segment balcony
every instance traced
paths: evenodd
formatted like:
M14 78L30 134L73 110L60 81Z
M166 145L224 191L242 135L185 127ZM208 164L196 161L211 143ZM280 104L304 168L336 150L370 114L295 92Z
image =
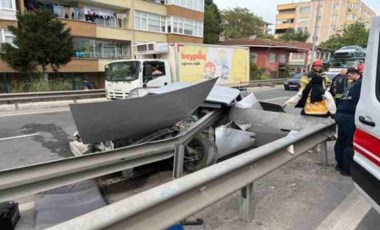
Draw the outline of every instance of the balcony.
M13 21L17 21L17 16L16 18L17 12L17 10L10 9L6 9L0 8L0 19L5 20Z
M88 6L82 7L78 6L73 0L71 5L58 5L46 4L41 6L27 5L26 7L28 11L32 11L36 9L43 9L49 11L55 15L56 17L67 21L68 24L77 24L74 22L84 22L90 24L98 25L107 27L120 28L125 28L128 22L129 9L125 8L121 9L121 8L116 9L116 6L107 5L109 4L118 2L120 4L126 1L124 0L120 0L118 1L110 1L98 7ZM98 1L92 0L93 1L88 1L95 5Z
M296 15L295 16L295 12L293 13L281 13L276 16L276 19L279 20L295 19Z
M278 11L285 10L296 10L297 4L281 4L283 5L278 5L277 8Z
M294 28L294 23L287 23L285 24L277 24L275 29L277 30L288 29Z

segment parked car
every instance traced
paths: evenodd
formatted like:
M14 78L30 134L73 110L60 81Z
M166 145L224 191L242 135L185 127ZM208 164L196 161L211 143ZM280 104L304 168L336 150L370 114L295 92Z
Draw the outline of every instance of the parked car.
M297 73L299 74L296 74L292 77L288 79L285 80L283 84L284 86L285 90L298 90L300 87L300 80L303 75L302 73Z

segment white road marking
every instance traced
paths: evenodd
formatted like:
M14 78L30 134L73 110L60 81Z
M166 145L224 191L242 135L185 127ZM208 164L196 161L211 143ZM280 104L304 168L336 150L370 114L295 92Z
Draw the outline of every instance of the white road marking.
M16 113L12 113L0 115L0 118L10 117L19 116L27 115L40 114L54 113L63 112L69 111L69 108L65 108L63 109L56 109L35 111Z
M279 97L270 99L260 100L266 102L279 100L288 99L292 97L293 96L287 96L283 97Z
M370 210L371 206L362 198L356 190L353 190L338 206L338 207L329 214L321 223L315 230L327 230L325 229L334 230L353 230L357 228L361 221Z
M3 141L16 139L30 137L40 135L40 133L34 133L32 134L24 135L9 137L4 138L0 138L0 141Z

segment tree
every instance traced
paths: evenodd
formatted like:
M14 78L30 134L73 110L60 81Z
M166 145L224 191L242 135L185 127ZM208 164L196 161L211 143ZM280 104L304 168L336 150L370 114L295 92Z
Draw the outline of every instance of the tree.
M38 66L41 66L42 72L45 79L47 79L46 71L49 65L54 71L58 71L61 66L67 64L71 59L73 48L73 44L70 29L66 29L64 24L51 13L47 11L37 10L39 11L29 12L22 15L18 15L18 27L12 26L7 27L15 36L13 44L7 43L3 44L0 54L0 58L7 63L14 69L24 73L30 73L36 70Z
M366 47L368 42L369 34L369 30L364 22L359 21L353 24L344 26L344 27L337 31L337 33L331 37L326 41L320 44L321 47L328 50L335 51L339 49L344 46L357 45L362 47Z
M291 41L297 41L306 42L309 37L310 37L310 33L307 31L299 30L295 31L294 29L288 29L284 34L279 37L280 40Z
M209 44L214 44L218 43L220 34L223 32L222 22L222 18L221 17L220 12L216 4L214 4L213 0L206 0L205 3L204 25L204 43Z
M256 35L258 37L265 37L265 33L263 28L265 24L262 18L257 16L251 12L246 8L235 7L237 8L222 11L222 15L223 25L225 29L224 32L225 36L229 38L244 38L248 37L252 35Z

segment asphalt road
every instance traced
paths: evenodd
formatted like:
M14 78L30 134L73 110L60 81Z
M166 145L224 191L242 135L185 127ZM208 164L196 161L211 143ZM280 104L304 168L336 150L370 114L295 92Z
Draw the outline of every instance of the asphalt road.
M318 154L307 154L255 183L255 188L257 192L257 206L255 219L254 223L244 223L238 220L237 213L238 208L237 201L238 193L195 215L202 218L206 221L206 225L201 228L194 227L189 229L303 229L356 229L360 230L379 229L380 223L380 215L373 210L356 194L350 178L340 176L331 165L327 170L318 164ZM76 130L70 111L63 111L57 112L46 110L46 112L34 110L10 114L0 112L0 170L23 166L72 156L69 149L68 144L72 135ZM162 183L170 179L170 171L155 174L141 182L124 182L124 188L138 187L130 193L117 191L119 186L108 188L111 194L109 199L113 202ZM280 88L253 89L257 99L282 105L285 101L297 92L291 91L286 91ZM288 113L299 113L299 109L285 108ZM331 153L333 143L329 143L329 149ZM330 162L333 162L333 157L330 153Z

